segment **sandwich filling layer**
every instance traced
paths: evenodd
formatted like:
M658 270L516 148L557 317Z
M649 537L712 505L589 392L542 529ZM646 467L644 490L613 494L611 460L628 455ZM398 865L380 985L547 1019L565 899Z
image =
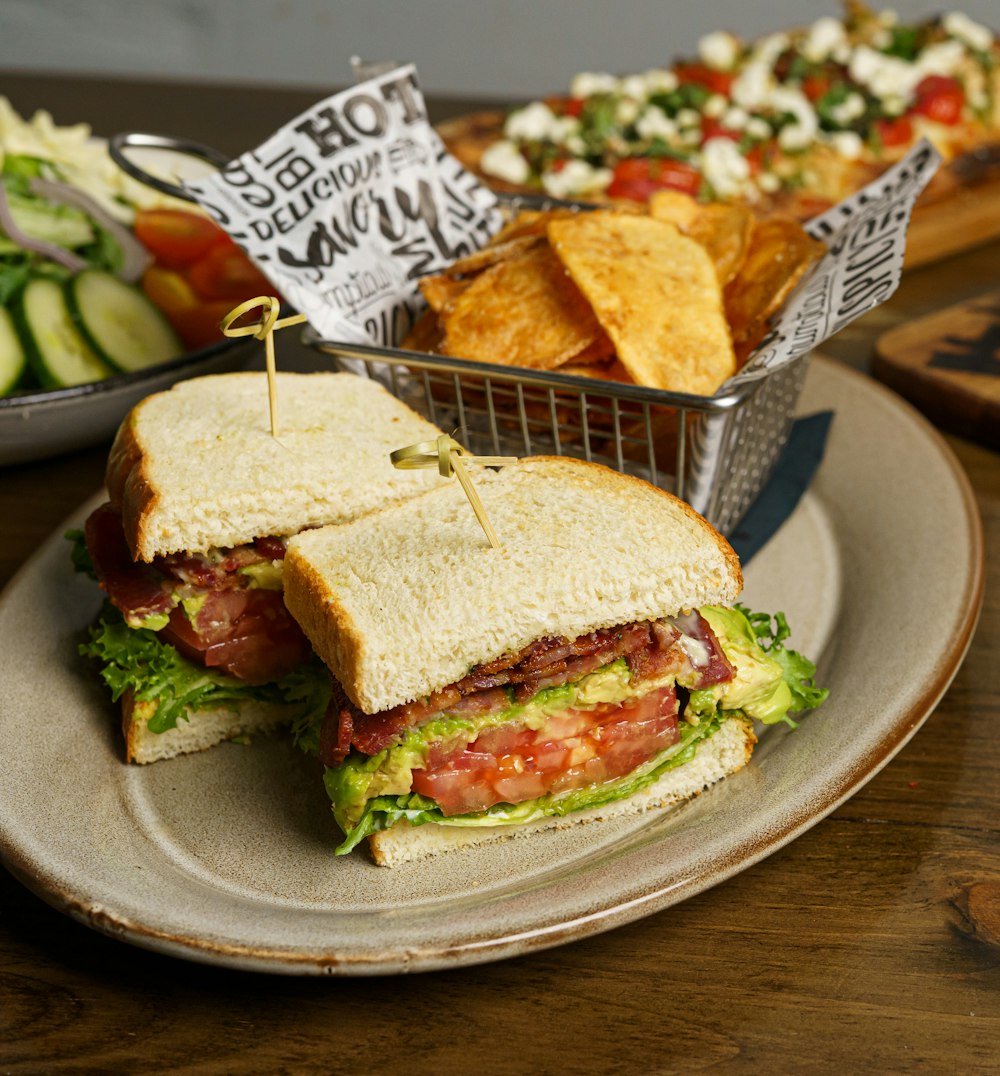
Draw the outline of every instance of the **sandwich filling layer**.
M325 781L336 819L347 837L337 852L347 852L365 837L402 821L463 826L514 824L598 806L636 793L668 769L690 760L698 746L730 718L785 721L798 693L799 707L818 704L819 698L807 701L813 667L780 645L765 653L749 620L738 610L708 606L674 618L623 625L570 640L549 638L472 670L466 677L426 698L370 716L351 705L336 682L323 726L298 729L303 746L316 750L326 766Z
M239 547L157 557L149 564L133 562L125 541L120 516L106 503L92 513L81 532L72 532L75 566L97 578L108 599L80 653L100 661L102 677L111 690L113 701L124 700L126 722L141 719L150 733L165 734L197 711L234 710L249 702L280 706L291 704L302 716L324 712L330 691L326 671L282 601L282 569L285 547L282 538L263 538Z

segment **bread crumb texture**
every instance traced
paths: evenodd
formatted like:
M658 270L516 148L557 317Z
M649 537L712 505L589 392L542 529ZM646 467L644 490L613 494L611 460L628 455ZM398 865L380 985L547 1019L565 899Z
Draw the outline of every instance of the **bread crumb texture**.
M594 464L563 458L535 457L497 471L476 469L473 478L502 547L491 548L457 480L421 497L343 526L305 532L291 541L285 563L285 602L356 704L369 714L417 698L461 678L474 666L545 636L576 636L629 621L653 619L711 602L732 602L743 586L738 560L727 542L686 504L647 483Z
M443 481L433 471L403 472L392 467L388 453L413 442L437 437L440 431L404 405L373 380L351 374L277 374L277 437L271 436L266 374L240 373L191 379L141 401L123 422L109 460L107 483L112 501L122 512L136 559L149 560L159 554L241 544L259 536L293 534L305 528L341 522L424 491Z

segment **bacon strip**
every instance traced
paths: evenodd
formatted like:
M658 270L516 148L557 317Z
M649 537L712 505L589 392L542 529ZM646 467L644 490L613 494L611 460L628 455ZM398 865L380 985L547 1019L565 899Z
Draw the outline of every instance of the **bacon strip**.
M730 679L735 674L706 620L696 611L679 618L650 622L637 622L590 633L572 640L547 636L516 652L509 653L474 668L465 678L422 699L369 716L348 701L336 681L339 702L327 715L324 731L325 742L338 746L323 762L334 766L346 756L345 744L351 744L364 754L373 755L399 741L405 731L442 712L478 714L497 712L510 704L509 690L517 703L526 701L543 689L572 682L624 656L636 685L671 671L693 678L696 688ZM680 642L682 632L703 645L695 664ZM325 727L335 722L336 730Z

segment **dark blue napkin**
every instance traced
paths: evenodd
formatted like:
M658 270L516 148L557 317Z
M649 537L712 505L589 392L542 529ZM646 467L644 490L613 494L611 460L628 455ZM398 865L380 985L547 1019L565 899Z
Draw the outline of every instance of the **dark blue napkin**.
M779 528L790 515L809 486L822 460L833 415L833 411L825 411L796 420L771 476L733 532L728 537L744 567Z

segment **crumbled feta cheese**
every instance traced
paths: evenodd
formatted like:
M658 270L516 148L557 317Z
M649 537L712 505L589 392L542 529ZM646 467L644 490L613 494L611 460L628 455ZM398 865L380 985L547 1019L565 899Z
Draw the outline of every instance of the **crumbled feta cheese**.
M766 193L773 193L780 189L781 185L781 180L779 176L772 172L763 172L757 178L756 182L758 187Z
M629 97L623 97L616 102L615 109L615 119L618 124L623 127L627 127L634 123L639 114L641 107L639 102Z
M659 107L650 104L645 110L636 123L636 131L642 139L650 139L659 138L669 142L677 137L678 129L676 123Z
M480 160L480 166L486 173L514 184L523 184L530 178L530 167L514 143L505 138L494 143L484 151Z
M847 126L854 120L862 116L866 109L866 104L862 95L852 92L840 104L833 106L830 110L830 115L834 122L840 126Z
M880 28L871 35L871 44L878 49L882 50L888 47L892 42L892 34L889 29L884 28Z
M794 122L782 128L778 135L779 145L785 150L800 150L808 147L815 138L819 128L817 115L808 99L799 89L785 86L774 89L769 102L776 112L792 114Z
M616 93L619 85L619 79L613 75L605 73L583 72L576 75L571 82L570 93L573 98L586 98L596 94Z
M851 48L849 44L845 44L835 48L831 54L832 59L836 62L845 66L849 64L851 58L852 52Z
M949 76L955 74L964 62L965 56L965 49L961 41L954 40L933 44L924 49L917 58L916 65L921 77L928 75L936 75Z
M750 120L749 114L744 110L738 107L732 107L727 109L721 118L721 122L724 127L731 130L738 131L746 129Z
M713 138L708 140L702 148L701 171L718 196L724 198L737 196L743 191L750 174L750 164L730 138Z
M677 89L679 82L675 72L663 69L650 69L642 76L646 85L647 96L657 93L668 93Z
M878 98L885 98L891 96L910 96L921 76L916 65L896 57L886 55L866 45L860 45L855 50L850 61L849 72L852 79L866 87Z
M761 38L754 46L751 62L757 62L771 68L779 57L790 45L790 38L786 33L778 32Z
M773 132L769 123L761 117L753 116L748 121L745 129L747 134L751 137L758 140L764 140L770 138Z
M814 63L820 63L827 59L833 51L847 42L845 27L838 19L830 17L823 17L813 23L801 47L801 52L806 59Z
M549 139L557 118L550 108L542 102L534 102L523 108L512 112L505 122L504 133L510 140L539 141Z
M897 25L899 20L898 14L894 9L886 8L877 14L877 19L880 24L886 27L893 27Z
M697 146L701 143L702 137L702 133L700 127L693 127L682 130L679 136L679 141L685 146Z
M864 142L858 134L852 131L833 132L829 137L830 143L838 154L845 159L854 160L860 157L864 148Z
M701 60L708 66L716 70L729 70L734 66L739 55L740 45L738 40L730 33L723 31L716 31L703 36L698 43L698 54Z
M680 127L700 127L701 121L701 116L695 109L681 109L677 114L676 121Z
M619 82L618 91L622 96L634 102L643 102L646 98L647 94L647 90L645 78L640 75L631 75L624 78Z
M728 100L724 95L718 94L714 94L707 99L702 107L702 111L704 115L710 118L718 118L725 112L729 104Z
M882 109L888 118L901 116L906 111L907 105L907 99L899 95L891 94L882 99L881 103Z
M985 52L991 48L993 43L993 34L990 29L974 21L962 12L950 12L942 17L942 27L948 35L963 42L973 50Z
M600 191L606 188L611 183L612 173L610 169L592 167L584 160L569 160L560 171L548 173L542 177L543 185L547 193L554 197L560 198Z
M751 111L765 106L775 81L769 64L754 61L747 64L734 81L731 90L731 95L734 102L741 107Z

